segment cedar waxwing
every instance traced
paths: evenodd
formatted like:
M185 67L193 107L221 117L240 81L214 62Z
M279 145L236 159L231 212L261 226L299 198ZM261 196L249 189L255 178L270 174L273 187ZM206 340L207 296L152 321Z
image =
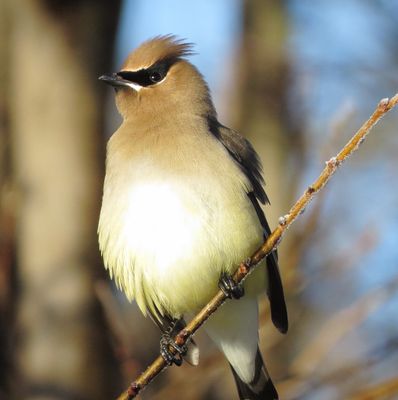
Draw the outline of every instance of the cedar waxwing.
M130 54L119 72L101 76L99 79L115 87L117 107L124 121L108 142L103 198L98 230L100 247L106 268L129 299L135 299L142 312L150 315L162 330L161 353L167 362L181 364L181 356L194 365L198 363L198 349L193 341L187 348L179 348L180 357L174 356L168 351L172 336L184 326L184 314L195 313L208 302L220 287L230 296L239 297L242 290L230 279L239 263L248 257L260 246L270 230L259 202L265 204L268 200L264 190L259 158L250 143L238 133L219 123L206 82L196 68L185 59L192 54L192 46L169 34L146 41ZM209 318L204 328L229 361L241 399L278 399L278 395L266 369L258 348L258 293L266 290L270 301L272 321L281 332L286 332L288 327L286 307L277 261L277 255L274 251L266 260L266 266L257 268L244 283L245 296L237 302L229 301Z

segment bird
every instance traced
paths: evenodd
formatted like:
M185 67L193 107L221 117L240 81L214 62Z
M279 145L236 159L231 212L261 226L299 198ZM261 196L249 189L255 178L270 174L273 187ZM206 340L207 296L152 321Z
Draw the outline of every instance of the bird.
M135 300L142 313L151 317L162 331L161 353L167 363L180 365L183 359L196 366L199 361L199 349L193 340L187 347L178 348L170 338L186 325L184 318L199 310L221 289L230 297L241 298L237 301L228 301L206 322L204 329L229 362L241 400L278 400L277 391L266 368L258 346L259 334L258 295L264 291L268 295L273 323L281 333L288 331L287 311L276 250L240 286L233 281L232 276L240 262L252 254L271 232L260 204L268 203L259 156L245 137L220 123L205 79L188 58L194 54L194 45L172 34L148 39L130 53L119 71L102 75L99 79L115 88L115 102L123 121L108 141L102 203L98 227L99 245L106 269L129 300ZM174 346L177 352L174 356L168 346Z

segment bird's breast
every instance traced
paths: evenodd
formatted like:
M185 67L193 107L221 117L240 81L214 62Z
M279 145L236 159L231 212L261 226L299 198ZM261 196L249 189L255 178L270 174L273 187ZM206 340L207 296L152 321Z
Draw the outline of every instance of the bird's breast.
M262 240L262 229L247 194L247 182L229 158L221 150L216 167L211 161L212 157L202 160L198 158L186 163L185 169L176 154L170 164L158 162L154 159L137 158L129 164L115 166L108 162L99 227L99 239L106 266L129 298L135 298L142 311L148 308L155 314L159 311L177 316L204 305L215 292L221 271L232 272L238 263L258 247Z
M189 255L194 248L207 217L201 208L196 206L185 192L179 188L179 184L160 181L133 184L127 193L126 208L123 214L120 233L128 249L134 249L135 256L148 258L152 259L150 264L156 269L156 273L160 276L167 275L169 267L175 265Z

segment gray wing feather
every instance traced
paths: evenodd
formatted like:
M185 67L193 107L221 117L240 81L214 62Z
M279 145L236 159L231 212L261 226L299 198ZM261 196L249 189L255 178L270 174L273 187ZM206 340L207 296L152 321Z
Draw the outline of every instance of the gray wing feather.
M213 135L221 142L238 164L241 169L251 182L255 196L262 204L269 203L268 198L264 190L264 181L262 175L262 168L260 160L256 152L249 141L237 132L222 125L215 119L211 118L209 121L209 128Z
M260 160L256 152L248 140L246 139L237 132L222 125L215 119L209 119L209 128L213 135L221 142L238 164L252 184L253 190L248 196L252 203L264 231L264 238L267 238L271 232L267 221L263 211L258 202L259 201L264 204L269 202L263 187L264 183L262 175L262 168ZM268 295L270 302L272 320L277 329L284 333L288 331L288 318L283 288L278 265L278 259L277 252L273 251L267 258Z

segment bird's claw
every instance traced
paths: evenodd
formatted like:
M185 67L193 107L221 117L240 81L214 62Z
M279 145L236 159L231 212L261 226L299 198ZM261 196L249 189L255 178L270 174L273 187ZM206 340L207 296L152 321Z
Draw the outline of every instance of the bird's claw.
M219 284L219 288L222 290L226 297L231 298L237 299L241 298L244 294L244 288L242 284L240 283L236 283L232 276L227 274L223 274L220 279Z
M169 366L173 364L178 365L176 366L181 366L183 361L183 357L187 352L188 348L185 344L181 346L177 345L168 333L162 335L160 342L160 353L165 361ZM170 347L174 349L175 353L170 350Z

